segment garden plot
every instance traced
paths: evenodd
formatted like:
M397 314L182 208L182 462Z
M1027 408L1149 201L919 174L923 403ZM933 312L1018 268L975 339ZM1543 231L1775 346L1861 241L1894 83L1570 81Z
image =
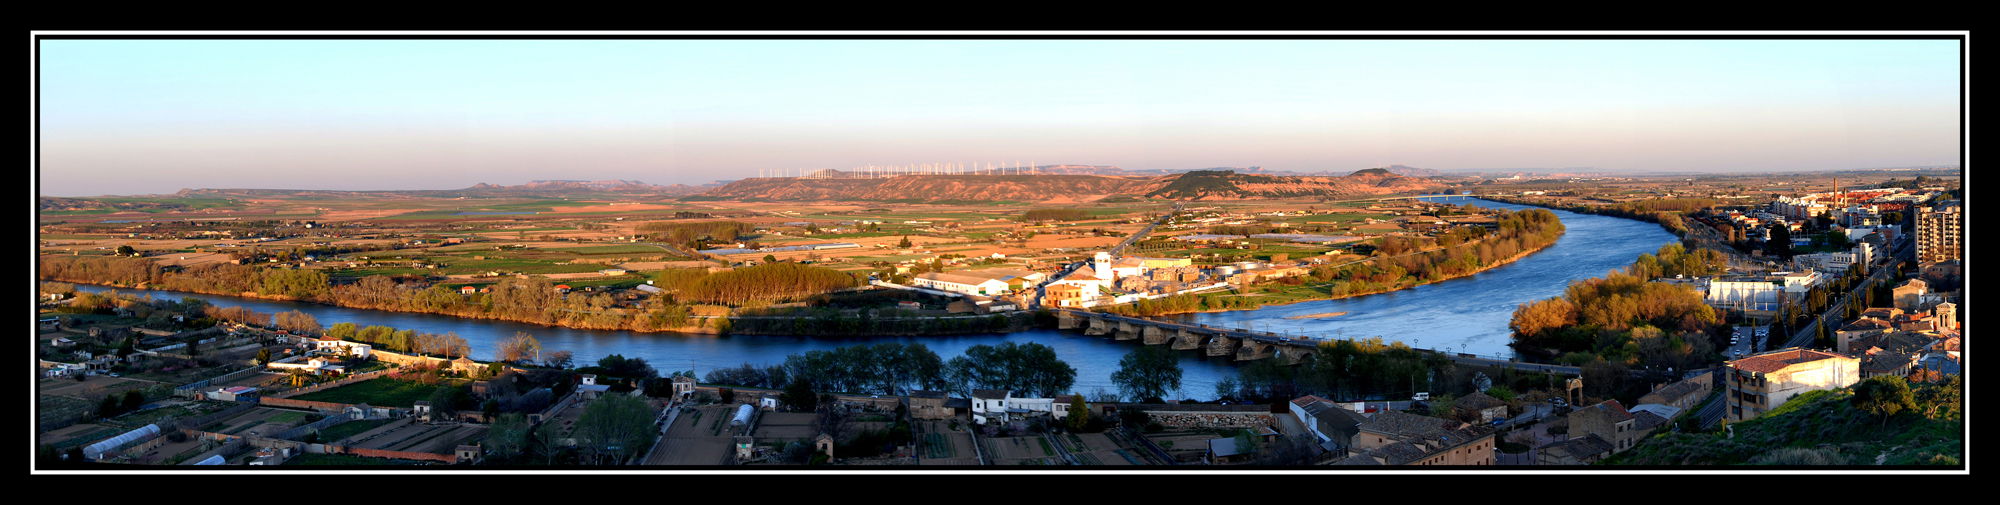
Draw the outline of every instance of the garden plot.
M254 408L234 416L211 423L201 430L222 434L242 436L257 436L270 437L291 428L310 422L308 412L270 408Z
M995 437L987 439L986 448L993 452L992 459L995 465L1009 466L1018 465L1062 465L1067 464L1043 436L1019 436L1017 437Z
M355 448L442 454L450 454L456 446L483 439L487 431L487 427L482 425L422 424L406 423L375 434L363 442L348 447Z
M699 407L684 411L662 437L644 464L649 465L701 465L705 466L726 464L733 453L733 438L726 430L716 434L715 422L727 423L735 410L733 405Z
M918 454L921 465L960 466L972 466L981 464L974 443L971 433L962 427L958 430L951 430L947 421L932 420L919 422L918 427L922 434L918 438Z
M1082 465L1120 466L1143 465L1147 463L1136 449L1123 446L1104 433L1069 433L1055 436L1077 459Z
M762 414L758 421L754 436L760 442L790 442L795 441L809 444L818 433L818 429L815 425L816 414L808 413L781 413L771 412Z

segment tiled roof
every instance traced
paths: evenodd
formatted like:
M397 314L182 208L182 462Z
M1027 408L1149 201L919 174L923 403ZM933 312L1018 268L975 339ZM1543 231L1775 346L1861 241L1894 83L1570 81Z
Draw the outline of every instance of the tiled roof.
M1703 384L1697 381L1701 378L1699 376L1695 379L1691 379L1679 381L1664 387L1649 394L1649 395L1656 395L1670 402L1678 400L1683 398L1690 394L1699 393L1703 388Z
M1326 402L1326 399L1313 395L1307 395L1295 399L1290 402L1301 407L1304 407L1317 402Z
M1666 424L1669 420L1652 412L1643 410L1632 414L1636 421L1634 425L1636 429L1643 430L1650 430L1660 426Z
M1582 437L1549 444L1539 449L1543 451L1559 455L1566 455L1575 459L1582 460L1608 454L1615 449L1610 443L1597 435L1593 434Z
M1489 408L1500 406L1505 406L1506 402L1480 392L1476 392L1459 398L1454 405L1475 410L1483 410Z
M941 399L946 397L946 393L942 391L922 390L910 390L910 397L921 398Z
M1008 395L1008 390L1000 389L976 389L971 392L974 399L1005 399Z
M1785 349L1751 356L1729 362L1729 366L1741 370L1758 373L1771 373L1798 364L1843 357L1839 355L1804 349Z
M1603 418L1615 423L1633 419L1633 414L1625 408L1621 403L1614 399L1580 409L1571 415L1595 416Z
M1439 418L1418 415L1395 411L1383 411L1359 425L1360 430L1386 434L1393 438L1423 438L1440 433L1460 423Z

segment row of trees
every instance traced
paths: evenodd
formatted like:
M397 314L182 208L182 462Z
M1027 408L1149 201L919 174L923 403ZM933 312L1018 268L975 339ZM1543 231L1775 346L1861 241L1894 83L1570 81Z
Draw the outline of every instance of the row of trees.
M698 268L663 271L656 283L670 294L656 298L649 306L635 309L614 307L618 300L606 293L558 293L551 281L541 278L506 278L491 286L490 292L467 295L441 285L415 289L384 276L368 276L348 285L330 286L321 271L277 269L227 264L199 266L177 271L164 271L145 258L46 257L41 267L42 278L79 282L139 285L201 293L236 295L248 292L356 308L429 313L591 329L657 331L700 325L695 304L760 304L807 299L860 284L852 274L796 263L769 264L712 274ZM107 301L84 300L79 310L91 310Z
M1066 392L1074 385L1076 369L1056 357L1054 349L1041 343L1009 343L997 345L975 345L946 362L922 343L886 343L848 346L787 356L782 365L762 367L746 364L733 368L713 370L704 376L704 382L764 388L868 394L901 395L915 389L949 390L967 396L974 389L1005 389L1021 396L1051 396Z
M351 322L340 322L328 328L324 334L330 337L366 343L386 350L424 355L442 355L448 359L468 356L472 350L468 341L454 332L436 334L407 329L398 329L381 325L359 327Z
M1379 337L1365 339L1323 342L1296 365L1286 365L1277 360L1260 360L1241 367L1236 377L1218 381L1216 393L1221 399L1256 402L1281 402L1307 394L1320 395L1331 398L1356 398L1379 397L1407 398L1410 393L1433 390L1435 380L1449 374L1454 365L1449 359L1437 354L1420 352L1400 342L1386 343Z

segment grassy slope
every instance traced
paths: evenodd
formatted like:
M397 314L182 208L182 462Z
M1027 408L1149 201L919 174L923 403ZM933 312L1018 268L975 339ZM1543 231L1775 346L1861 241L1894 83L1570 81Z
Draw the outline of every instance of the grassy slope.
M1735 438L1730 438L1724 433L1668 433L1649 438L1630 451L1608 460L1602 464L1657 465L1729 465L1750 464L1754 458L1782 448L1833 448L1851 464L1874 465L1880 455L1884 465L1913 465L1929 463L1934 455L1942 454L1962 460L1961 444L1962 418L1956 415L1928 418L1918 413L1901 413L1891 418L1885 428L1881 418L1854 408L1850 402L1851 392L1844 389L1805 393L1761 417L1734 424Z

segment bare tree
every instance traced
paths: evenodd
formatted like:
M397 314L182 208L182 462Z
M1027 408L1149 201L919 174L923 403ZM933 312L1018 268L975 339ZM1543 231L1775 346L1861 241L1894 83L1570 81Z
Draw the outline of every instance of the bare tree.
M499 360L507 362L532 362L541 358L541 346L537 340L526 332L517 332L514 336L499 343Z
M543 359L543 364L546 366L559 369L568 369L572 364L574 354L567 350L558 350L548 353Z

